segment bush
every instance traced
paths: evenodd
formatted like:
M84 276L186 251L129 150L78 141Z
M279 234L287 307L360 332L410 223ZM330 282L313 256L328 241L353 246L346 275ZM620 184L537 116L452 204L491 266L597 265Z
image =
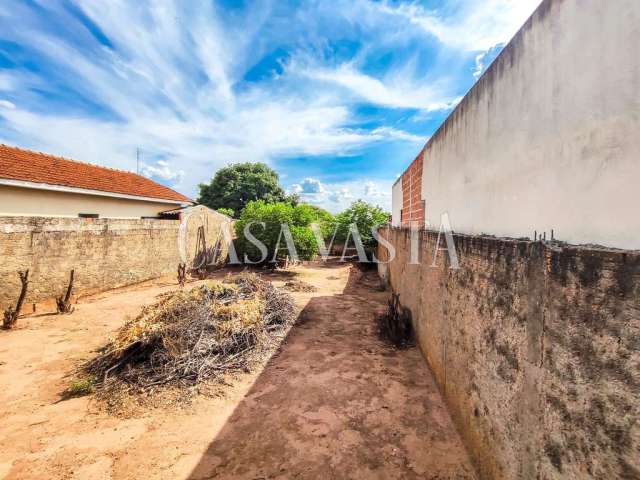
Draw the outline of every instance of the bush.
M229 208L219 208L216 210L217 212L230 217L233 218L235 214L234 210Z
M359 199L351 205L348 209L340 213L335 216L336 236L334 241L338 244L344 244L348 237L350 225L355 224L361 236L365 249L372 252L377 247L377 242L373 236L372 229L376 229L380 226L385 224L389 221L390 215L381 208L370 204ZM353 239L351 238L349 243L353 244Z
M291 256L287 249L284 234L282 234L277 255L275 251L283 222L289 226L298 257L302 260L313 259L318 253L318 246L313 232L310 226L313 223L318 223L323 233L330 232L333 219L331 214L317 207L305 204L296 205L284 202L270 203L261 200L247 203L235 225L237 237L235 244L241 259L246 255L250 261L258 261L261 257L261 253L258 247L245 238L244 231L245 227L253 222L263 222L266 226L252 225L249 231L267 247L267 256L262 263L271 263L275 257L280 260L287 255Z

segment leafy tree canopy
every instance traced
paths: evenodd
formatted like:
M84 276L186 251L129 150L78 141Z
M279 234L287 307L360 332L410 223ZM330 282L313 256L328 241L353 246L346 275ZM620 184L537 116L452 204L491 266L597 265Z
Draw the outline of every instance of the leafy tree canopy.
M334 217L328 212L320 208L306 204L295 205L289 202L268 203L262 200L249 202L235 224L237 238L235 244L241 259L246 254L249 259L254 262L260 260L262 254L256 246L245 237L244 232L245 227L253 222L263 222L265 226L253 224L250 229L251 234L267 246L267 255L263 263L271 262L274 258L283 258L288 254L284 234L277 245L281 230L281 224L286 223L289 227L298 257L302 260L313 259L318 253L318 245L310 225L314 223L319 224L323 233L330 230ZM275 248L279 246L277 254Z
M230 165L219 170L209 184L200 184L200 195L197 202L216 210L223 208L233 210L238 217L249 201L262 200L266 202L278 202L287 200L285 192L279 184L278 174L266 165L262 163L239 163ZM291 197L290 201L296 200Z
M389 221L390 215L381 208L373 205L361 200L357 200L347 209L335 216L336 232L335 242L338 244L344 244L348 235L350 225L355 223L361 236L365 248L372 249L378 244L372 234L372 229L376 229ZM352 238L349 243L353 242Z

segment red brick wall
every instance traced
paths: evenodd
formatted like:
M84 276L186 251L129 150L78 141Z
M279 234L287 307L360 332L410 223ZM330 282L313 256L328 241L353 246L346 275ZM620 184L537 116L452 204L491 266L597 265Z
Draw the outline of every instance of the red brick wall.
M425 222L425 206L422 197L423 152L419 155L402 175L403 204L402 208L401 223L402 227L409 227L412 222L416 222L423 226Z

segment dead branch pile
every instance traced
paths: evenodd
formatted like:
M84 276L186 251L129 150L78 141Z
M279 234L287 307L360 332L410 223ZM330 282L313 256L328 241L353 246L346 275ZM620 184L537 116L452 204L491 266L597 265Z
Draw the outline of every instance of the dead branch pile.
M379 317L379 328L381 336L398 348L407 348L414 345L415 339L410 310L400 304L399 298L399 294L393 294L388 302L388 308L387 312Z
M118 390L124 384L139 392L147 392L159 386L191 387L227 372L246 370L282 338L294 319L294 306L290 296L253 274L245 274L230 283L210 282L189 291L176 291L163 295L157 303L144 308L138 317L128 322L96 358L84 366L85 373L95 378L98 391Z
M313 292L318 291L316 287L306 282L299 280L292 280L286 282L284 286L287 290L291 291L300 292Z

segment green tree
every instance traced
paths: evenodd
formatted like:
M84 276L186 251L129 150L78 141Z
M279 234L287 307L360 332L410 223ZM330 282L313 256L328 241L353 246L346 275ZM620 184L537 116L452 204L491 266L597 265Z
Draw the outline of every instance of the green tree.
M310 224L315 223L319 224L323 232L329 231L333 218L331 214L317 207L305 204L296 205L286 202L268 203L262 200L249 202L242 212L239 219L235 224L237 238L235 244L241 259L246 255L252 261L259 261L262 254L259 249L245 237L244 232L245 227L253 222L264 222L264 227L255 223L250 228L251 234L267 246L267 255L262 263L270 263L275 258L284 258L287 254L292 255L287 251L284 233L281 237L277 256L275 251L281 231L281 225L284 223L288 225L299 259L306 260L314 258L318 253L318 246Z
M377 242L373 236L372 229L376 229L380 226L387 223L391 215L378 206L373 205L361 200L352 203L349 208L335 216L335 223L336 233L335 240L336 244L344 244L347 239L350 225L355 224L361 236L365 249L371 251L376 248ZM349 239L351 245L354 239Z
M249 201L262 200L268 202L286 201L287 197L284 190L279 184L278 174L266 165L262 163L240 163L230 165L218 170L209 184L199 184L200 194L198 202L215 210L222 208L233 210L238 217Z

